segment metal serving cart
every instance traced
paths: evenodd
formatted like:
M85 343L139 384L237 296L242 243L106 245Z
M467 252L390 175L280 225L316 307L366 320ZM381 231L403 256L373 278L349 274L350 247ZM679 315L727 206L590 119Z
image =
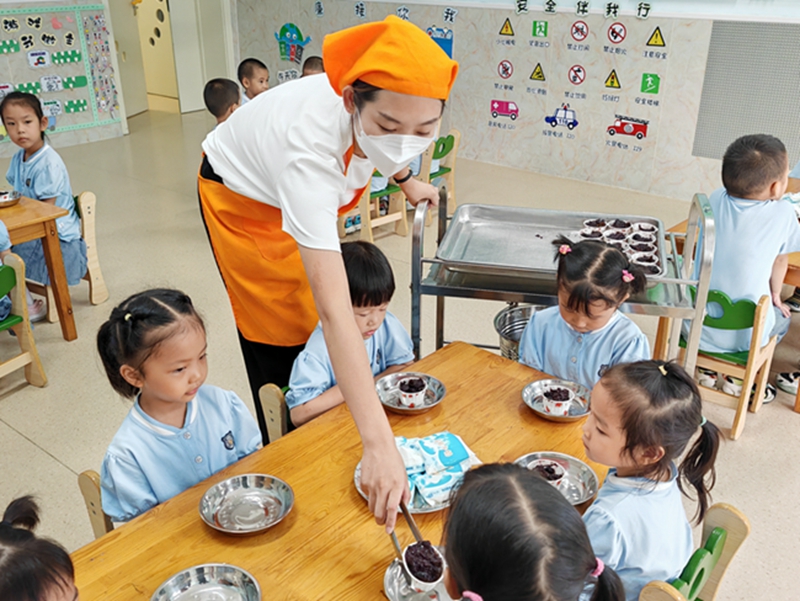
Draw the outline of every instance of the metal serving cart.
M454 228L453 218L446 215L446 192L441 189L436 257L424 257L424 226L427 218L428 202L418 205L414 214L412 249L412 300L411 333L416 357L420 356L421 326L421 295L436 296L436 349L444 346L445 297L470 298L550 306L557 303L555 264L548 270L520 264L519 244L504 244L498 238L506 226L508 238L527 234L531 250L546 244L552 257L548 228L524 231L524 224L542 223L560 213L573 219L581 214L484 205L461 205L485 209L480 226L495 230L489 234L471 233L465 228L454 230L456 237L466 237L466 241L445 237L449 227ZM689 321L689 332L686 338L683 365L690 374L694 371L709 284L714 244L714 223L712 210L705 195L697 193L692 199L686 234L665 232L657 219L662 269L658 275L650 276L647 290L627 300L620 311L662 318L654 351L656 358L677 358L680 352L681 320ZM458 252L439 253L443 239L449 250L461 246ZM503 216L501 224L492 224L492 213ZM479 261L482 252L486 254L488 261ZM517 255L503 257L503 252ZM501 211L514 211L506 215Z

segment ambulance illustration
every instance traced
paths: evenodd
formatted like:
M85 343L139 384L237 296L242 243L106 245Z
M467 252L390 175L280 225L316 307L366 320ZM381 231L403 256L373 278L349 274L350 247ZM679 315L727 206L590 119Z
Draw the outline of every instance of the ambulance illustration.
M519 114L519 110L517 106L514 102L499 100L491 100L491 114L493 118L497 118L499 116L506 116L513 120L517 118Z

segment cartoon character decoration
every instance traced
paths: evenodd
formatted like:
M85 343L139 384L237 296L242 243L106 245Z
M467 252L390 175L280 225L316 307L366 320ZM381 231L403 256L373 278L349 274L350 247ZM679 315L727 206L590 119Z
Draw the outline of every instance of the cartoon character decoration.
M440 28L435 26L431 26L427 30L428 35L438 44L451 59L453 56L453 30L444 27Z
M281 27L280 32L275 34L276 39L279 43L281 60L292 61L300 65L302 59L303 47L311 41L311 36L304 39L300 30L294 23L286 23Z

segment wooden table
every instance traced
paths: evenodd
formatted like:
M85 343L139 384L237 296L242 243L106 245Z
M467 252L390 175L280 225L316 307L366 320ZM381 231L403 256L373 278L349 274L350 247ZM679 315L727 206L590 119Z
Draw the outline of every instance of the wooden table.
M11 207L0 209L0 218L8 228L12 244L18 244L41 238L43 250L64 339L71 341L77 339L77 333L55 219L69 214L67 210L48 203L22 197L19 203Z
M82 599L125 600L146 600L164 580L184 568L207 562L227 562L248 570L259 582L265 599L278 600L356 599L373 600L382 598L383 573L395 556L388 535L376 524L353 484L353 471L360 458L360 439L347 409L342 405L116 530L73 553L77 585ZM557 450L586 460L580 434L583 422L558 424L539 419L522 401L520 392L526 383L545 376L535 370L463 343L454 343L418 362L413 369L434 375L447 386L447 395L439 406L418 416L389 415L395 434L409 437L422 436L445 430L458 434L483 462L511 461L530 451ZM204 525L198 514L199 500L211 485L233 475L252 472L270 473L290 483L297 497L292 511L279 525L259 534L242 537L224 535ZM441 540L443 513L416 516L423 535L434 541ZM397 531L402 545L409 544L413 537L401 518ZM591 464L602 482L607 470L602 466Z

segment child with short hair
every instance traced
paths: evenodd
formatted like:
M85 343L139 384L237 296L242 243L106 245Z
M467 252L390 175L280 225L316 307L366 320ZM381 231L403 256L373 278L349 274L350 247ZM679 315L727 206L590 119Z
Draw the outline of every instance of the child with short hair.
M394 277L388 260L378 247L365 241L342 243L341 252L349 284L350 296L356 323L362 335L373 374L376 379L391 373L401 371L414 360L413 345L410 337L397 318L387 310L395 289ZM286 400L293 424L298 426L345 402L341 391L338 387L320 322L312 333L304 349L295 360L292 370Z
M779 139L770 135L758 134L740 137L728 147L723 158L722 171L723 188L715 190L708 199L714 214L715 239L710 289L725 292L734 303L744 298L757 303L762 295L771 296L774 309L768 313L763 344L773 335L783 338L790 326L790 310L781 300L780 295L788 264L788 253L800 251L800 227L793 207L788 201L780 200L786 190L789 170L786 149ZM753 328L741 330L722 330L703 326L699 349L717 353L749 350ZM740 394L741 382L727 376L722 385L726 392ZM701 383L713 386L716 374L701 372ZM769 384L764 402L774 400L774 388ZM718 316L719 308L709 303L707 310L709 315Z
M648 340L635 323L619 311L619 306L633 294L643 291L646 285L646 275L618 249L599 241L587 240L575 243L562 235L552 243L556 246L558 306L534 312L521 337L519 351L519 361L542 372L592 388L608 367L621 363L651 358Z
M702 416L702 401L696 384L679 364L652 360L614 366L606 372L591 392L592 410L583 427L583 443L589 460L612 467L595 501L583 516L592 544L598 557L618 573L624 584L628 601L635 601L644 585L653 580L669 581L679 576L693 552L692 531L684 510L681 495L690 487L698 500L697 523L701 522L710 503L710 491L715 481L715 463L720 435L718 428ZM679 465L675 465L692 439L696 439Z
M254 58L247 58L240 62L237 71L237 76L244 90L241 96L241 106L254 98L259 94L269 89L269 71L266 65L258 59Z
M81 223L77 213L67 170L63 160L45 139L45 131L48 126L48 119L43 113L39 99L30 93L11 92L5 96L0 104L0 116L11 140L21 149L12 157L6 177L13 189L28 197L66 209L68 214L57 219L56 223L68 285L72 286L79 283L87 271L87 253L85 241L81 237ZM43 252L41 238L15 245L12 250L24 261L27 279L43 284L50 285L50 279ZM47 308L41 299L34 301L28 296L30 321L39 321L45 317Z
M125 522L205 479L256 450L261 440L259 429L247 408L235 393L204 384L208 370L205 326L188 296L178 290L152 289L133 295L116 307L98 332L97 347L111 386L123 397L136 400L111 443L102 464L101 480L103 510L114 522Z
M301 78L310 75L324 73L323 59L318 56L310 56L303 62Z
M456 489L448 514L443 536L444 552L447 565L444 581L449 597L469 601L516 600L545 601L622 601L625 597L619 577L595 555L580 516L558 490L536 473L514 464L485 464L466 473L462 485Z
M236 83L231 80L224 78L216 78L207 82L204 88L203 96L205 105L207 109L216 119L218 125L226 120L241 104L239 89Z
M32 496L24 496L13 500L7 507L0 522L0 599L19 601L78 601L78 591L74 582L74 568L68 552L59 544L49 539L37 537L33 531L39 523L39 508Z

